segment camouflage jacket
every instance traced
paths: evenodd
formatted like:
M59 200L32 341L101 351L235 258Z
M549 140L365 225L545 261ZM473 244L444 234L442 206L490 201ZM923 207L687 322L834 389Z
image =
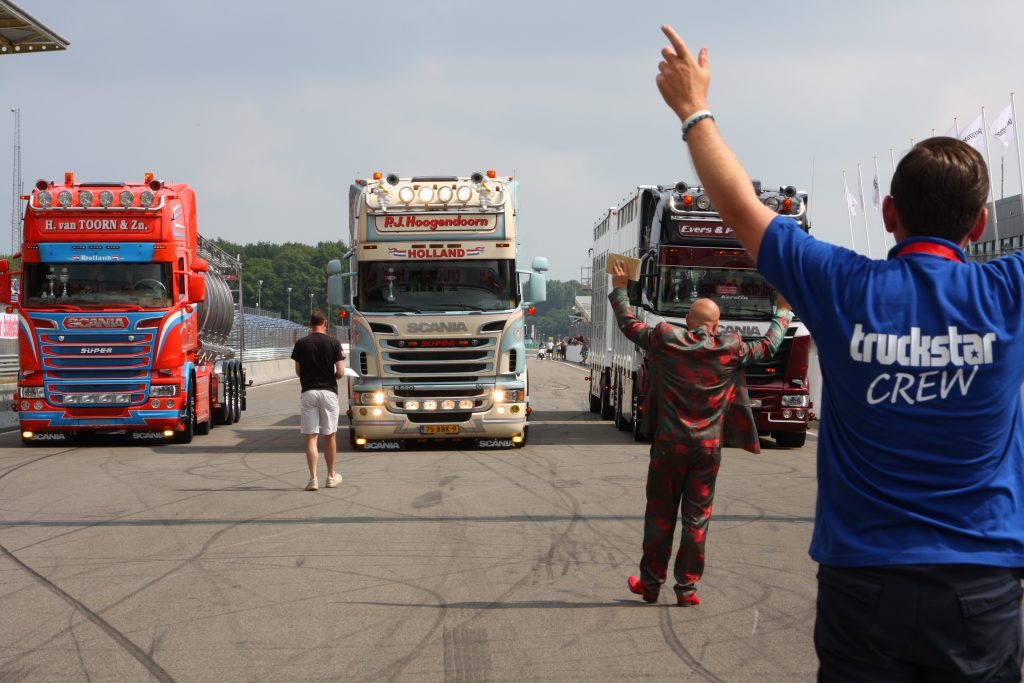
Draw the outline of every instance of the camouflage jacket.
M776 313L766 335L755 342L745 343L735 332L711 336L703 326L691 331L663 322L654 327L644 324L633 315L625 289L618 288L609 295L619 328L628 339L647 352L649 386L644 401L642 428L657 440L671 440L700 448L717 449L723 445L742 448L753 453L759 453L759 443L742 367L771 357L779 348L792 317L789 311Z

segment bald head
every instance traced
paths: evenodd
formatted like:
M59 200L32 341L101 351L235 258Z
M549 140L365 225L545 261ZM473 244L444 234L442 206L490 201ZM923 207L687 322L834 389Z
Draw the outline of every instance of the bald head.
M687 326L690 330L703 326L712 335L716 333L718 324L720 317L720 310L717 304L713 300L706 298L702 298L695 301L692 305L686 318Z

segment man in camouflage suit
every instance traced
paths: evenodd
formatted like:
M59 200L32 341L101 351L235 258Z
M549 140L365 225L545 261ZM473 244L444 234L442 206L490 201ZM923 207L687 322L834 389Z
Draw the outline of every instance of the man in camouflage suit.
M625 288L629 279L624 265L616 262L609 296L619 327L626 337L647 352L650 381L644 407L644 424L652 426L653 439L648 476L643 551L639 577L629 576L629 589L647 602L656 602L666 574L678 514L682 514L683 530L674 566L675 590L678 604L685 606L700 604L695 588L703 573L705 542L720 461L724 421L727 445L740 447L755 453L759 452L757 434L741 368L774 355L792 318L791 306L779 295L775 314L767 334L756 342L746 343L736 333L717 334L720 310L712 299L696 299L686 317L687 331L663 322L652 328L633 317Z

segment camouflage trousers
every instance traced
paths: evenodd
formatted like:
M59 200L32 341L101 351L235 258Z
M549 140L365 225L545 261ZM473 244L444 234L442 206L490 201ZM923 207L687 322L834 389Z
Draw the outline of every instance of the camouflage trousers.
M668 559L671 553L677 517L681 517L682 529L674 566L675 592L678 598L694 594L705 567L705 542L711 514L716 480L721 458L720 448L708 449L694 447L668 441L656 441L651 447L646 494L647 498L643 545L643 556L640 563L640 578L649 594L657 595L666 579Z

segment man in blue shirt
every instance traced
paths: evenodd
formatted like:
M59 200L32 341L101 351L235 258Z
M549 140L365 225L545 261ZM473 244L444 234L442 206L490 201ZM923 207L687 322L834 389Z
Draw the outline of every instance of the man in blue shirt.
M824 377L818 459L818 502L810 554L819 564L815 644L820 663L819 681L1020 681L1022 672L1020 567L1024 567L1024 416L1021 399L1024 360L1024 259L1018 254L982 265L967 263L963 248L981 236L987 221L988 174L983 159L973 148L953 138L937 137L920 142L901 160L882 208L885 227L898 241L885 261L873 261L846 249L816 241L757 200L746 172L722 139L706 106L710 74L706 48L695 59L672 28L662 27L672 44L663 50L657 84L665 100L683 123L683 135L705 191L765 275L791 303L815 336Z

